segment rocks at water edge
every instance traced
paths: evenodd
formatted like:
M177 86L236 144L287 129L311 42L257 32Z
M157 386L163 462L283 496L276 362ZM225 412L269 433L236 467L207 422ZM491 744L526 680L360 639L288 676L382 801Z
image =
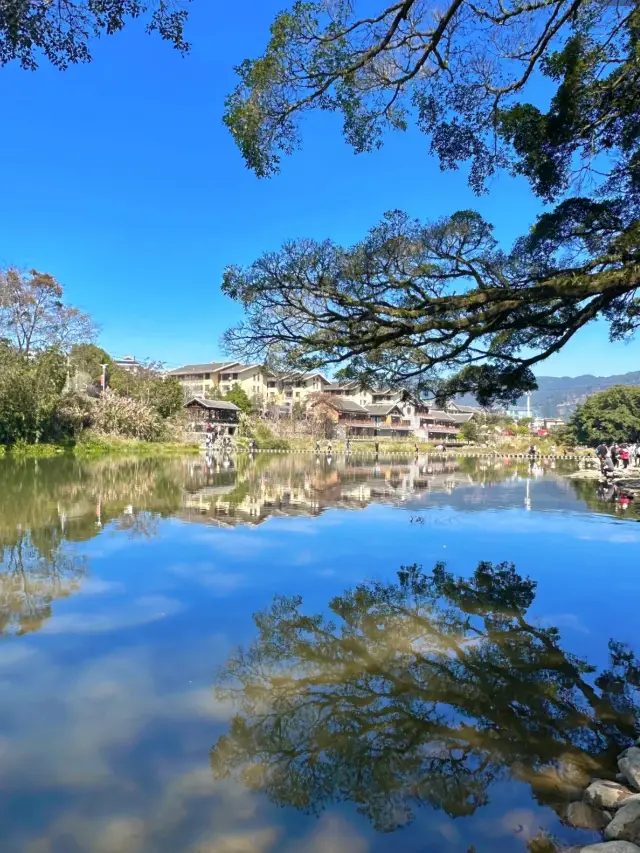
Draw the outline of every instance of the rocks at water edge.
M626 778L628 782L636 791L640 791L640 748L636 747L631 747L622 753L618 760L618 767L620 771Z
M584 802L599 809L616 809L620 807L624 801L633 796L633 792L624 785L619 783L601 779L594 779L584 793Z
M585 802L573 802L568 805L566 810L565 817L566 821L571 825L576 828L595 830L602 830L607 826L608 822L603 812Z
M609 842L600 843L576 849L578 853L640 853L640 848L634 844L626 841L607 841Z
M625 841L632 842L636 844L640 843L640 802L635 801L621 806L611 822L606 828L604 834L606 839L610 840Z

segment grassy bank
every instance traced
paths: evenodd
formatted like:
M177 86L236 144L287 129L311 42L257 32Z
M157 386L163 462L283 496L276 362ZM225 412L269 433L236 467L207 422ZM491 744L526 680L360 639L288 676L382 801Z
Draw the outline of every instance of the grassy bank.
M132 439L90 436L92 437L72 443L58 444L32 444L20 443L10 446L0 446L0 457L5 456L13 458L49 458L68 454L83 458L98 458L108 456L126 456L155 457L180 456L197 453L199 449L196 445L172 442L149 442Z

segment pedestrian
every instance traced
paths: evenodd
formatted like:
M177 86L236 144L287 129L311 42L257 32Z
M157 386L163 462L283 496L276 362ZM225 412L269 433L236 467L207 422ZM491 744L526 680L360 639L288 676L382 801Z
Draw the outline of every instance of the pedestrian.
M379 453L379 443L377 440L375 443L375 451L376 457Z
M331 440L329 440L327 446L327 455L330 456L331 456L332 452L332 444Z
M321 450L321 447L319 439L317 440L316 441L315 450L316 454L320 454Z
M347 438L346 445L346 451L347 455L349 455L351 451L351 442L350 438Z
M612 443L610 450L610 455L614 468L617 468L619 464L619 449L616 443Z
M601 461L609 455L609 450L606 444L602 443L596 447L596 451L597 458Z
M629 467L630 458L630 454L627 445L622 445L620 453L620 458L622 462L623 468L626 469Z
M535 458L536 454L537 453L535 444L531 444L529 447L528 454L532 459Z
M636 446L635 453L635 465L639 467L640 467L640 444L639 442Z
M415 445L415 455L418 456L419 454L419 446L417 442Z

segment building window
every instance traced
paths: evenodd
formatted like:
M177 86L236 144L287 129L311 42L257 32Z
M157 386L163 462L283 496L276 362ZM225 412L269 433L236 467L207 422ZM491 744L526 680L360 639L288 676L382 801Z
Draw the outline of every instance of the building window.
M210 379L210 373L206 373L204 376L205 379L208 380Z

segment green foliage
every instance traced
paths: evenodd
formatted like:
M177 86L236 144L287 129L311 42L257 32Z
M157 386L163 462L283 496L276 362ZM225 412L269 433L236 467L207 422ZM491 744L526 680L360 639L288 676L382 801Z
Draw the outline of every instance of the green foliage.
M106 351L94 344L88 343L81 343L73 346L70 353L69 363L72 370L87 374L91 381L97 384L101 379L103 370L102 365L106 363L108 374L112 370L114 366L111 358Z
M273 434L266 423L259 419L251 417L242 411L239 416L239 421L238 432L239 436L245 439L254 439L257 449L264 450L289 450L289 444L286 440L278 437Z
M492 0L481 6L449 0L436 17L422 0L375 4L360 18L357 3L296 2L276 17L264 54L238 66L239 84L228 99L225 120L249 167L262 177L278 171L281 157L299 145L301 120L309 110L340 111L346 139L358 153L381 146L388 128L404 130L412 117L431 140L431 150L446 170L470 162L469 183L479 193L498 168L526 177L537 196L559 204L541 216L508 254L500 250L488 226L474 211L462 211L440 223L425 226L393 212L364 241L349 249L310 241L287 244L282 251L243 270L232 267L225 273L224 290L246 308L247 320L227 335L228 351L238 358L280 357L283 369L310 369L339 364L343 375L370 383L416 383L444 398L471 391L483 402L515 400L522 392L537 388L531 368L559 350L588 323L604 316L614 339L630 336L640 324L637 272L640 259L640 6L599 0L546 0L540 3ZM530 103L529 86L541 73L552 91L548 108Z
M234 384L228 393L223 398L225 401L230 402L237 406L242 413L249 414L252 410L252 405L251 401L246 393L239 384L235 383Z
M420 805L454 817L470 816L487 803L492 784L517 781L530 786L534 799L563 813L561 765L582 772L586 785L591 777L611 773L620 750L635 741L639 719L640 665L630 649L611 639L606 669L600 673L586 660L562 648L560 630L529 616L536 594L536 582L517 573L513 564L480 562L472 576L456 577L440 562L428 575L417 565L401 567L396 582L366 581L332 599L324 612L306 613L301 596L276 596L270 607L254 615L258 637L247 647L233 653L218 679L217 698L237 707L226 734L220 736L211 751L211 767L215 778L241 777L244 784L270 798L273 803L317 814L335 803L352 802L378 831L390 832L411 824Z
M38 57L43 56L57 68L64 69L70 64L91 61L89 39L119 32L129 21L139 18L145 19L147 32L156 32L183 54L190 48L183 36L188 11L170 0L112 0L108 3L82 0L73 3L21 3L9 0L0 15L0 66L13 61L19 62L22 68L32 71L38 67Z
M6 346L0 346L0 444L14 444L19 441L34 443L51 437L56 438L56 411L66 379L66 359L57 351L51 349L30 359Z
M472 419L462 424L460 430L460 434L466 441L475 442L479 440L480 436L480 432L478 424L475 419Z
M182 386L176 377L159 377L151 383L148 394L148 401L163 418L168 418L182 411L184 403L184 398Z
M574 443L596 445L601 442L640 442L640 387L628 386L614 386L589 397L583 404L578 405L567 427L566 434Z

